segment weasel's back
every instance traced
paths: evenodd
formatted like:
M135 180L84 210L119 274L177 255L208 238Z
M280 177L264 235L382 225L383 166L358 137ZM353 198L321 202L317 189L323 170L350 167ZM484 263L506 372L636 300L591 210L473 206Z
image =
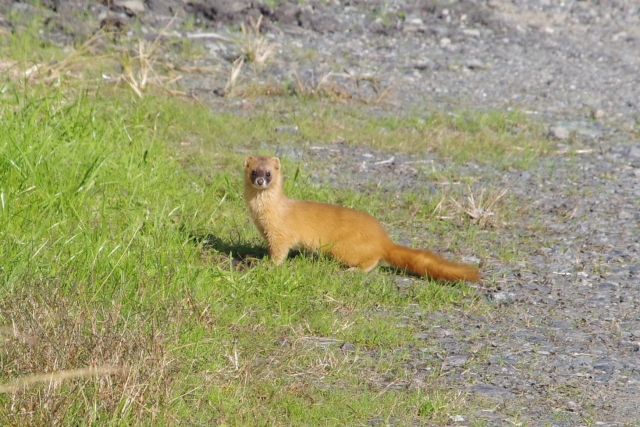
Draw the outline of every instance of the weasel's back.
M290 227L300 232L304 236L303 243L310 245L309 239L319 240L322 245L340 242L347 243L355 243L365 239L368 244L373 244L375 239L389 240L386 232L375 218L363 212L340 206L317 202L292 200L291 206L286 217L286 227Z

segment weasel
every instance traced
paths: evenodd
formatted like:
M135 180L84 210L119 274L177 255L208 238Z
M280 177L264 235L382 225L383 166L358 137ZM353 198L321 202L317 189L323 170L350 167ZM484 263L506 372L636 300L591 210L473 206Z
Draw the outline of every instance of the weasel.
M248 156L244 163L244 197L250 211L253 222L266 241L270 258L279 266L293 246L300 246L324 252L348 267L357 267L367 272L371 270L381 261L419 276L426 276L438 280L455 281L464 280L474 282L480 281L480 274L475 266L453 263L429 251L413 249L395 244L375 217L359 211L335 205L310 201L301 201L288 198L283 192L283 177L280 160L276 157Z

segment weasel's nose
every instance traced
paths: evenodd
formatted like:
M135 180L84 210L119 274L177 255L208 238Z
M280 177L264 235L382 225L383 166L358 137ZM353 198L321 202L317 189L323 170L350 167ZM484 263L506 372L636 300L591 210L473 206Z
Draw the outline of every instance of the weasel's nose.
M255 182L256 182L257 185L262 186L266 183L265 182L264 178L260 177L258 178L257 178Z

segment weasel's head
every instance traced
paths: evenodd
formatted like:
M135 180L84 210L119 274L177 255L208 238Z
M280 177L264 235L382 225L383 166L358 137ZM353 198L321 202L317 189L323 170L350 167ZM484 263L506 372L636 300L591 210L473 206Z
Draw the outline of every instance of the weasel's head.
M259 190L267 190L273 183L277 182L280 176L280 160L276 157L268 157L248 156L244 163L244 169L245 183Z

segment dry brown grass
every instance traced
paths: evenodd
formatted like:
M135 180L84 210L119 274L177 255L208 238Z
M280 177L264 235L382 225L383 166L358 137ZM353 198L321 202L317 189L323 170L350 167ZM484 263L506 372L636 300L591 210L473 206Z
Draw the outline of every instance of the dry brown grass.
M331 102L348 103L380 104L386 101L393 90L394 85L390 85L381 90L378 80L370 78L360 78L344 73L328 72L318 79L305 80L295 70L290 73L291 81L289 86L279 83L268 83L264 84L250 83L238 86L237 82L243 63L238 60L234 65L225 91L227 95L246 97L271 96L295 96L313 99L325 99Z
M440 202L435 209L435 213L445 218L451 218L451 215L443 215L443 212L450 212L465 219L469 220L483 228L490 226L495 225L500 217L501 201L508 191L507 187L501 191L487 192L483 187L476 196L468 186L468 194L464 200L459 201L444 194Z
M0 393L14 393L25 390L32 384L41 383L46 383L50 385L69 379L73 379L113 374L121 372L121 368L106 366L100 367L92 367L58 371L45 374L39 374L31 375L19 378L8 384L4 385L0 385Z
M244 57L240 57L233 62L232 68L230 72L228 80L223 92L227 96L231 96L237 84L238 78L240 74L244 64Z
M7 399L0 398L0 425L26 426L63 424L75 420L90 424L100 417L125 416L129 419L148 422L158 413L166 413L163 407L171 397L174 365L165 345L167 338L166 326L155 324L153 320L129 315L118 305L83 303L80 296L70 297L41 290L54 284L33 283L32 290L0 301L0 321L6 325L3 329L3 367L0 392L6 393Z
M291 74L295 84L293 88L293 93L300 96L317 98L316 97L326 98L336 101L345 101L349 100L369 104L377 104L382 102L386 99L393 89L393 84L383 89L380 88L378 80L372 77L365 77L350 75L352 74L329 72L322 76L318 82L305 82L295 70ZM363 82L369 83L365 86Z
M263 17L261 14L257 21L250 17L249 20L249 25L241 24L242 37L236 41L241 53L247 62L260 66L265 65L271 58L275 50L275 46L268 42L266 38L261 35L260 29Z
M164 39L166 32L174 22L176 16L168 23L151 43L147 42L142 39L138 39L138 45L136 50L131 51L125 50L120 53L118 60L121 65L122 71L118 81L124 80L138 97L142 97L145 90L151 85L162 88L167 92L173 95L184 95L186 93L169 88L171 85L181 79L181 75L170 76L157 72L155 67L159 64L159 53L161 46L161 41ZM163 68L167 71L176 67L166 66Z
M31 83L43 83L47 85L60 86L64 81L77 80L82 78L82 71L99 66L107 57L96 53L104 46L105 41L104 35L100 30L83 43L79 48L75 49L68 47L69 51L65 57L59 61L52 60L48 62L34 63L27 65L14 60L4 59L0 59L0 74L7 74L10 79ZM88 56L92 56L92 61L86 61Z
M14 60L0 59L0 74L4 74L12 81L19 81L27 83L43 83L50 86L60 86L64 83L77 82L98 86L98 80L106 81L117 84L123 80L140 98L149 87L160 88L172 95L184 96L186 93L170 88L173 84L183 77L174 73L175 67L167 63L161 63L159 54L166 27L151 44L141 39L137 40L137 49L129 49L118 46L107 46L108 40L103 31L98 31L77 49L69 47L70 51L59 61L53 60L46 62L26 64ZM109 77L110 72L118 63L121 70L119 77L113 79ZM202 70L185 68L180 71L187 72L198 72ZM87 71L93 71L92 77Z

